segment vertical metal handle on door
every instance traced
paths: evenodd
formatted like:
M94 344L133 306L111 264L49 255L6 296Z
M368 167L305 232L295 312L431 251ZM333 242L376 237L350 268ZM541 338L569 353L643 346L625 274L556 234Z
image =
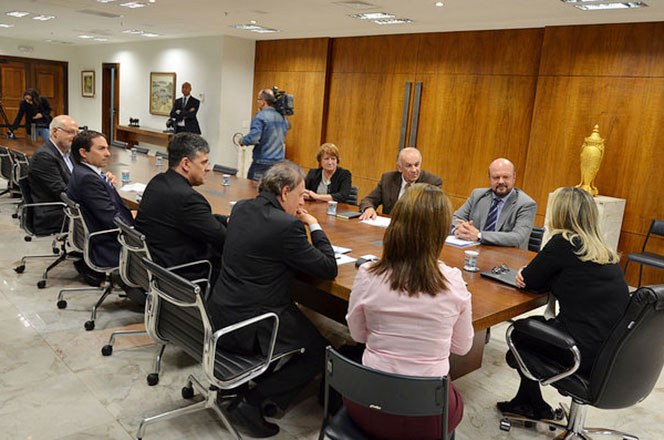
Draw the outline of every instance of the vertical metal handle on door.
M406 82L405 85L403 107L402 116L400 137L399 142L399 150L403 149L406 145L406 139L408 124L408 117L410 102L410 98L412 86L412 82Z
M410 136L408 146L414 148L416 147L416 143L418 128L419 116L423 82L416 82L413 103L413 107L412 118L410 126Z

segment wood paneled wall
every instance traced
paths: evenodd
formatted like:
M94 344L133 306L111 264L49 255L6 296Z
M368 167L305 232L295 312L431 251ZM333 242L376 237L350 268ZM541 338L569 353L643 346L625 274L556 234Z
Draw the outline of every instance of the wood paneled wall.
M660 170L664 160L664 23L654 23L556 27L540 29L464 32L262 42L257 44L256 67L256 87L274 83L296 95L298 117L307 118L307 127L294 127L288 138L288 157L306 167L316 166L314 156L317 145L314 139L336 143L340 147L343 166L351 170L361 198L371 190L383 171L394 169L398 148L405 82L423 82L420 122L416 145L424 154L424 168L440 175L455 206L459 206L474 187L487 185L486 169L491 160L500 156L509 157L517 165L517 184L539 203L536 223L542 225L549 192L560 186L576 185L580 177L578 153L585 138L597 123L606 144L604 161L596 182L601 194L628 199L619 248L623 254L639 251L652 218L664 218L664 174ZM645 269L644 284L664 283L664 272ZM664 240L654 240L652 249L664 254ZM628 273L629 284L636 284L637 266ZM316 88L326 83L323 92Z

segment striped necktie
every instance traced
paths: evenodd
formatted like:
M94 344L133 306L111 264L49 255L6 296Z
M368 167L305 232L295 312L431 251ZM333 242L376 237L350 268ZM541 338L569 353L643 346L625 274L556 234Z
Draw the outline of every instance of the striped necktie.
M500 199L494 198L490 207L485 226L482 230L489 231L495 231L498 215L498 208L500 205Z

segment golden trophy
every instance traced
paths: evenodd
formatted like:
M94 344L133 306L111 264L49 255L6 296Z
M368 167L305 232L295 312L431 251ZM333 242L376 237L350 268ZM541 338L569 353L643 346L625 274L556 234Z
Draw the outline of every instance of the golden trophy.
M588 191L592 196L596 196L599 190L593 185L595 177L598 173L603 156L604 150L604 141L599 134L599 126L595 125L592 134L586 138L581 148L580 158L581 178L581 183L576 186Z

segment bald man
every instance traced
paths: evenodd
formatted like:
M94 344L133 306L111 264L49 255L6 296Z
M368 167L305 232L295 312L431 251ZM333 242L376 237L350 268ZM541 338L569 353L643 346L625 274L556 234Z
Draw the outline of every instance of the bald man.
M181 89L183 96L175 101L170 113L170 117L175 120L175 133L185 132L201 134L200 127L196 116L200 106L200 101L192 96L191 95L192 88L190 83L184 82Z
M436 175L421 169L422 159L422 155L418 149L409 147L401 150L398 156L397 163L397 171L390 171L382 174L381 178L376 188L367 196L361 201L360 206L361 215L359 220L374 219L377 215L376 210L381 204L383 214L390 214L397 201L405 191L411 185L415 183L426 183L442 187L442 179Z
M495 160L490 164L488 172L490 188L475 188L464 204L454 214L454 235L460 238L473 241L479 241L484 244L512 247L527 249L530 234L532 230L537 207L535 201L524 192L514 187L516 178L516 171L514 166L508 159L500 158Z

